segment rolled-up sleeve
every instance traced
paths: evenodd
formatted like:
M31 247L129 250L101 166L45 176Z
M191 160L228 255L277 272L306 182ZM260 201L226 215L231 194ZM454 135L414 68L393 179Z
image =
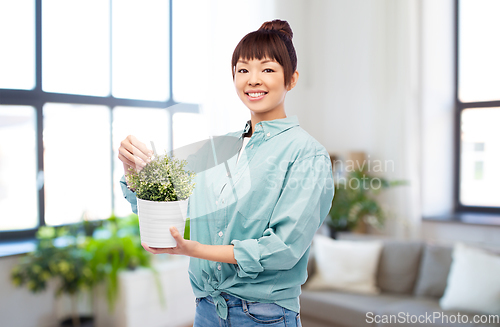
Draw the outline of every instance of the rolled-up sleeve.
M237 262L238 276L256 278L259 272L266 270L287 270L293 268L301 258L311 244L314 235L325 219L331 207L334 194L334 183L331 162L328 156L324 154L320 154L295 161L286 174L279 197L270 219L269 226L259 239L234 240L230 243L234 245L234 255Z
M131 205L132 211L136 214L138 213L137 206L137 198L135 193L128 189L126 181L124 174L120 180L120 184L124 197Z

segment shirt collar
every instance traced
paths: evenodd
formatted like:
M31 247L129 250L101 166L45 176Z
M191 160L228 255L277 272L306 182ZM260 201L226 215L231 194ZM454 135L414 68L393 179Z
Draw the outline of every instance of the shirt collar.
M266 139L268 139L295 126L299 126L298 117L295 115L289 117L267 121L261 121L255 125L256 130L263 130ZM241 138L246 137L250 137L252 130L251 120L248 120L245 125L245 127L240 137Z

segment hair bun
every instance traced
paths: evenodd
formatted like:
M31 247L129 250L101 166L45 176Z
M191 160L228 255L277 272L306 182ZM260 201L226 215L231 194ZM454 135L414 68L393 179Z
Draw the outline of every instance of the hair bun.
M293 33L291 28L288 22L283 20L275 19L276 20L265 22L263 23L259 29L260 30L267 30L280 32L284 34L291 40L293 37Z

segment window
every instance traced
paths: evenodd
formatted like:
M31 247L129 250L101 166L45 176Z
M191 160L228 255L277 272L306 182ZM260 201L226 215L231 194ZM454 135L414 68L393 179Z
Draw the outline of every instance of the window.
M485 212L500 213L500 199L497 185L500 183L500 174L497 168L500 164L500 130L497 126L500 122L500 59L500 44L497 40L500 29L500 21L498 17L500 10L500 1L494 0L456 0L456 109L456 139L455 204L457 212Z
M117 158L118 143L129 133L147 142L154 141L158 149L172 150L174 113L199 113L198 105L176 103L172 94L172 0L123 1L113 0L16 0L0 0L0 109L0 239L14 239L33 236L39 226L69 224L79 221L83 215L90 219L108 218L112 212L121 215L130 213L130 207L122 196L118 181L123 173L123 167Z

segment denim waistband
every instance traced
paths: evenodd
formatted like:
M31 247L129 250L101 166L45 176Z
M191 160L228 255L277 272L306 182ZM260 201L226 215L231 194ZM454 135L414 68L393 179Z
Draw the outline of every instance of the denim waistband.
M225 299L228 306L241 306L242 304L242 299L239 298L224 292L221 292L220 295ZM213 298L209 295L206 297L209 302L214 303L214 302ZM253 302L245 301L248 303L252 303Z

